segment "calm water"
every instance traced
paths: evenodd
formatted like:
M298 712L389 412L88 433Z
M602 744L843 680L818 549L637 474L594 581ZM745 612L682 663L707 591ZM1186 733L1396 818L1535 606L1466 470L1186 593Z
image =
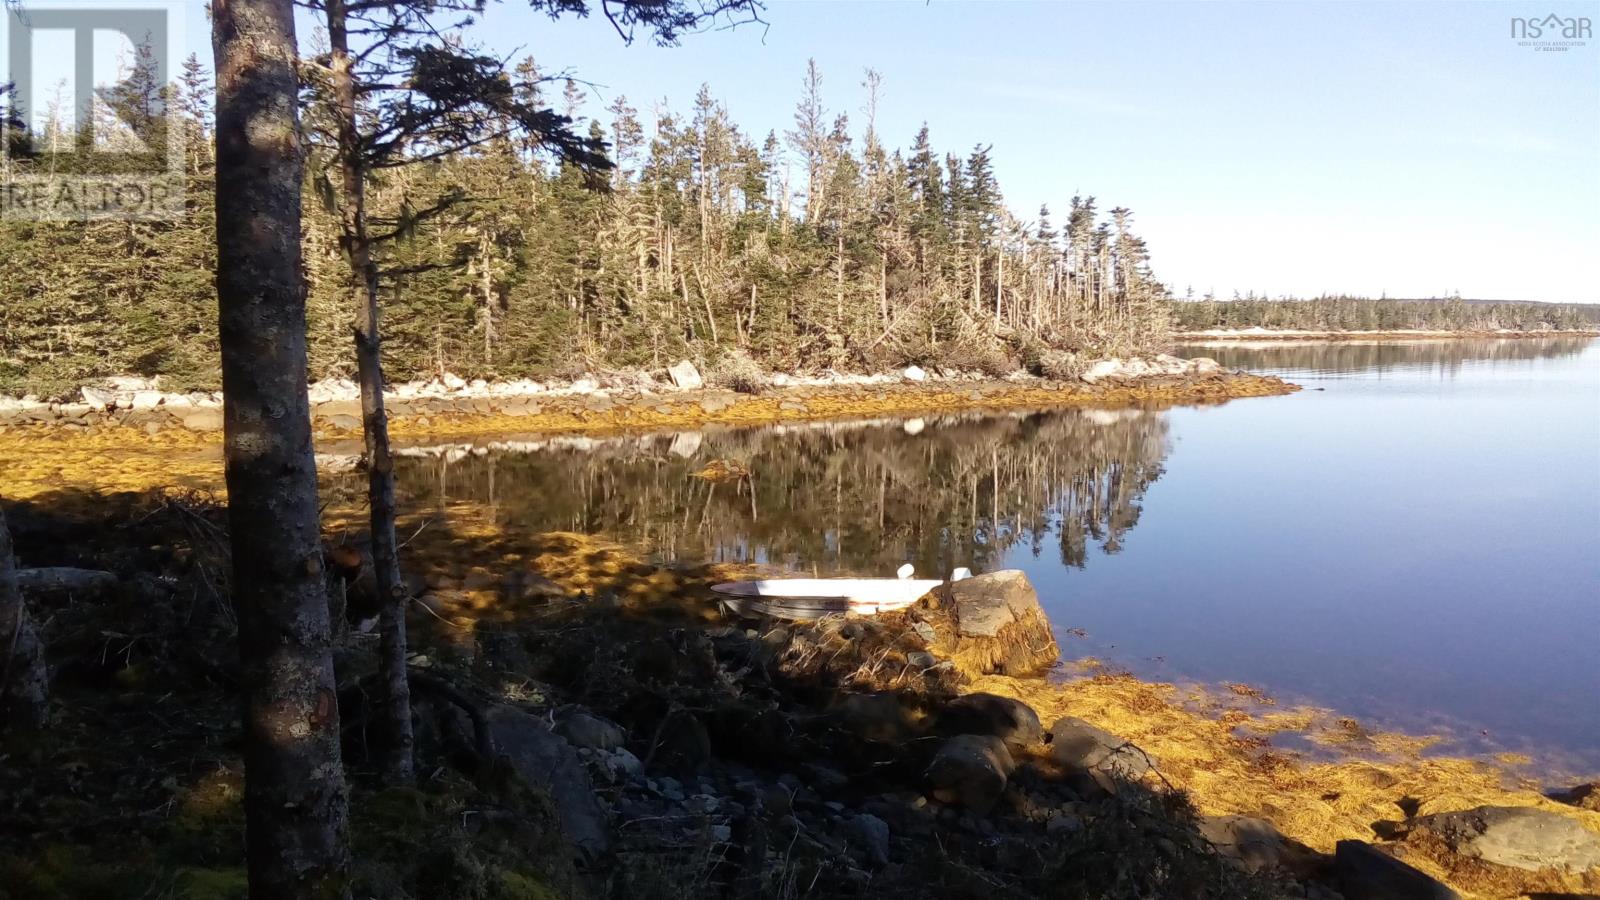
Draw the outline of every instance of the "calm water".
M1314 702L1380 725L1449 734L1465 749L1521 749L1600 771L1600 341L1519 341L1188 348L1183 352L1292 378L1308 389L1295 395L1160 412L1063 411L543 442L405 459L399 477L409 506L477 502L513 527L604 532L669 558L753 560L805 572L886 574L909 559L926 575L957 567L1026 569L1047 605L1067 651L1160 679L1250 683L1286 700ZM688 475L718 457L743 460L755 474L747 484L712 484Z

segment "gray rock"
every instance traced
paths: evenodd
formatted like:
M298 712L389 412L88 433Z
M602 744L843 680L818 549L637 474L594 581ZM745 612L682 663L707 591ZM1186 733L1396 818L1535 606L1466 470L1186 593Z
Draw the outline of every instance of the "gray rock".
M812 786L819 791L832 793L841 790L849 785L849 778L843 773L829 766L813 763L802 763Z
M687 360L683 360L668 368L668 374L676 387L685 390L697 390L703 388L705 383L703 378L693 363Z
M1152 760L1142 751L1130 742L1075 717L1065 717L1051 726L1050 752L1053 758L1069 771L1088 772L1098 771L1125 780L1136 780L1152 770Z
M544 410L542 404L530 397L522 396L499 398L496 402L499 412L505 415L514 417L537 416Z
M141 390L135 392L131 399L131 409L137 411L152 410L162 403L163 395L157 390Z
M961 696L948 703L940 713L939 726L948 733L991 735L1000 738L1013 750L1024 750L1043 741L1043 729L1035 710L1018 700L988 693L974 693Z
M954 608L960 635L964 637L996 637L1003 628L1039 607L1037 596L1024 573L1019 570L1004 570L977 576L947 585L946 592Z
M1083 828L1083 821L1079 816L1071 814L1055 814L1046 822L1046 831L1051 834L1062 833L1073 833L1079 831Z
M313 418L317 420L331 420L342 416L355 418L359 420L362 414L362 408L360 399L342 399L326 401L316 404L313 409Z
M548 729L540 719L510 707L501 706L490 710L487 717L496 750L508 761L514 771L530 784L545 791L550 797L567 836L578 849L592 858L605 853L609 845L609 835L604 814L596 799L589 777L576 751L566 740Z
M1600 813L1600 782L1591 782L1563 791L1558 791L1550 794L1551 799L1584 809Z
M948 803L958 803L979 814L984 814L992 809L1001 796L1015 764L1003 741L993 736L961 735L949 739L940 747L925 774L936 798Z
M708 414L716 414L734 405L736 401L733 397L717 395L703 398L699 404L702 410Z
M1600 867L1600 836L1584 827L1571 816L1528 807L1481 806L1473 809L1424 816L1411 820L1413 832L1428 832L1438 837L1456 853L1487 862L1526 870L1559 869L1579 871Z
M332 427L343 430L357 430L362 427L362 423L360 419L354 416L346 415L335 415L319 420Z
M108 389L86 386L79 389L83 401L96 411L103 411L109 408L114 408L117 400L116 392Z
M190 431L205 432L211 432L221 430L223 426L223 410L219 407L195 407L178 410L177 414L182 427Z
M1005 570L954 581L935 590L923 602L929 606L937 639L930 648L971 677L992 674L1024 677L1042 672L1058 661L1060 652L1049 621L1027 576L1018 570Z
M1086 368L1080 375L1081 380L1089 384L1094 384L1104 379L1118 375L1122 368L1122 361L1117 357L1098 361Z
M891 833L888 824L882 819L874 815L862 813L845 820L843 828L845 835L851 846L859 850L869 864L878 867L886 866L889 861L890 839Z
M1286 841L1272 823L1264 819L1234 815L1202 817L1197 826L1201 835L1225 857L1234 861L1244 870L1252 873L1267 869L1277 869L1282 864L1286 849Z
M616 770L636 779L642 776L644 770L643 763L629 750L620 747L611 752L611 760Z
M626 732L618 725L582 709L571 709L560 717L555 724L555 731L575 747L598 750L611 751L621 747L626 739Z
M1334 878L1345 900L1460 900L1460 895L1442 883L1373 846L1360 841L1347 840L1337 842L1334 863Z
M88 403L63 403L56 407L57 414L63 419L75 421L85 419L94 408Z
M891 743L903 741L916 731L916 723L910 712L893 692L848 694L837 701L830 711L843 729L863 739Z

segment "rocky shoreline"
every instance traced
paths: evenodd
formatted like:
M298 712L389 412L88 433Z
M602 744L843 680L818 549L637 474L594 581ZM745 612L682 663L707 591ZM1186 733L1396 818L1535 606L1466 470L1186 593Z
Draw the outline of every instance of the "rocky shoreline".
M546 897L1068 897L1347 898L1568 895L1600 891L1600 817L1592 785L1549 799L1480 764L1407 755L1385 760L1374 738L1338 765L1297 761L1259 737L1277 714L1198 716L1158 686L1110 675L1062 683L1047 674L1059 655L1050 621L1022 573L991 572L932 593L906 612L801 623L738 616L717 603L709 584L759 573L738 565L663 567L584 535L515 533L460 509L422 529L408 519L406 561L417 597L411 621L419 764L431 775L413 792L374 787L366 763L380 753L363 711L376 640L355 626L336 635L346 744L363 889L375 896ZM119 885L204 873L212 892L174 890L173 896L236 896L214 885L241 885L231 632L225 599L221 507L128 496L15 504L9 511L25 571L24 585L47 627L62 719L45 740L0 769L0 794L16 798L0 831L0 880L43 898L79 896L89 872ZM361 511L329 511L329 541L344 541ZM58 817L85 818L88 808L97 827L79 830ZM359 582L348 582L345 609L360 607ZM143 834L143 852L121 844Z
M1174 341L1184 344L1196 344L1259 341L1302 341L1315 342L1477 339L1525 339L1600 336L1600 330L1549 330L1527 331L1499 330L1328 330L1272 329L1256 326L1251 328L1220 329L1180 332L1171 335Z
M680 362L661 373L639 372L583 377L571 382L472 382L447 374L430 381L393 384L384 399L396 433L462 434L501 431L575 431L729 423L758 423L872 414L1056 405L1139 405L1218 402L1232 398L1286 393L1296 388L1277 379L1227 371L1212 360L1159 356L1152 359L1100 359L1071 377L1049 378L1019 373L1000 379L967 372L931 372L915 367L891 374L803 376L755 374L728 385L709 385L692 363ZM76 399L55 402L34 396L0 398L0 429L30 427L90 431L112 426L141 429L152 435L170 427L198 433L219 432L222 426L221 394L162 392L159 379L121 377L81 388ZM336 435L360 431L360 391L352 381L315 382L310 388L311 415L319 433Z

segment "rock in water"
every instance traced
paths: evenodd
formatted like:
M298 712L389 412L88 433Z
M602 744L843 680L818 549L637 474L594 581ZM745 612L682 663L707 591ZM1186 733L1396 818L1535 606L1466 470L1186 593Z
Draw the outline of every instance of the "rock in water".
M958 803L979 814L987 814L1001 797L1015 764L1003 741L993 736L962 735L948 739L939 749L927 770L926 775L934 796L947 803Z
M577 848L592 859L604 854L610 843L604 814L597 801L587 772L577 752L566 740L548 729L540 719L512 708L502 706L490 710L487 717L496 750L524 780L549 794L566 835Z
M1600 781L1580 785L1569 790L1556 792L1551 794L1551 799L1584 809L1600 813Z
M1370 845L1360 841L1348 840L1337 842L1333 872L1339 889L1347 900L1461 900L1457 893L1437 880Z
M998 737L1012 749L1024 750L1043 741L1042 723L1032 708L1019 700L987 693L975 693L958 697L945 706L939 717L939 726L945 733L987 735Z
M697 390L705 387L703 378L693 363L687 360L683 360L668 368L668 373L675 386L684 390Z
M969 676L996 674L1027 676L1041 672L1055 663L1060 653L1049 622L1026 575L1018 570L1003 570L950 583L933 592L925 602L937 636L929 649L953 662L958 669Z
M1481 806L1473 809L1422 816L1411 821L1413 830L1431 833L1439 838L1456 853L1487 862L1526 870L1559 869L1582 871L1600 866L1600 837L1569 816L1529 807Z
M905 369L902 374L905 380L913 382L921 382L927 379L927 373L920 367L914 365Z

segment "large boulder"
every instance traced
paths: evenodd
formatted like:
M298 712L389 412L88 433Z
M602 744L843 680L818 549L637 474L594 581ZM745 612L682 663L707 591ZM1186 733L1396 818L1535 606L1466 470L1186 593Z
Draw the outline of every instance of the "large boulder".
M1082 381L1089 384L1095 384L1102 380L1116 376L1121 372L1123 364L1121 359L1114 357L1097 361L1085 369L1079 376Z
M1151 757L1132 743L1075 717L1065 717L1054 723L1050 731L1050 750L1052 758L1069 772L1099 772L1120 780L1136 781L1152 770L1153 762Z
M548 794L567 837L577 849L592 859L604 854L609 846L609 836L604 813L598 803L586 769L578 753L567 740L550 730L541 719L511 707L501 706L491 710L486 716L496 751L523 780Z
M669 376L676 387L683 390L697 390L703 388L705 384L701 374L691 361L682 360L668 368Z
M1347 840L1337 842L1334 863L1334 875L1338 888L1346 900L1459 900L1459 895L1447 886L1377 848L1361 841Z
M918 717L893 692L847 693L832 705L829 712L841 729L861 739L878 742L897 743L908 739L921 731Z
M1049 622L1026 575L1018 570L1003 570L952 582L932 592L922 606L937 635L929 647L938 656L951 660L959 671L973 677L990 674L1026 676L1040 673L1057 662L1060 652Z
M1043 742L1043 729L1037 713L1025 703L1011 698L985 693L975 693L961 696L947 704L939 714L938 727L947 734L965 734L988 735L1000 738L1011 750L1024 750Z
M1423 816L1411 820L1412 834L1422 833L1434 835L1458 854L1492 863L1526 870L1559 869L1579 872L1600 866L1600 835L1588 830L1572 817L1544 810L1527 807L1480 806L1472 809Z
M109 408L115 408L117 396L115 391L91 386L85 386L79 389L84 402L97 412L102 412Z
M575 747L583 749L614 751L625 744L627 734L621 727L612 722L581 708L571 708L558 718L555 725L555 731Z
M949 739L940 747L926 771L926 777L934 797L944 802L959 804L979 814L987 814L1002 795L1015 764L1003 741L997 737L980 735L961 735Z

